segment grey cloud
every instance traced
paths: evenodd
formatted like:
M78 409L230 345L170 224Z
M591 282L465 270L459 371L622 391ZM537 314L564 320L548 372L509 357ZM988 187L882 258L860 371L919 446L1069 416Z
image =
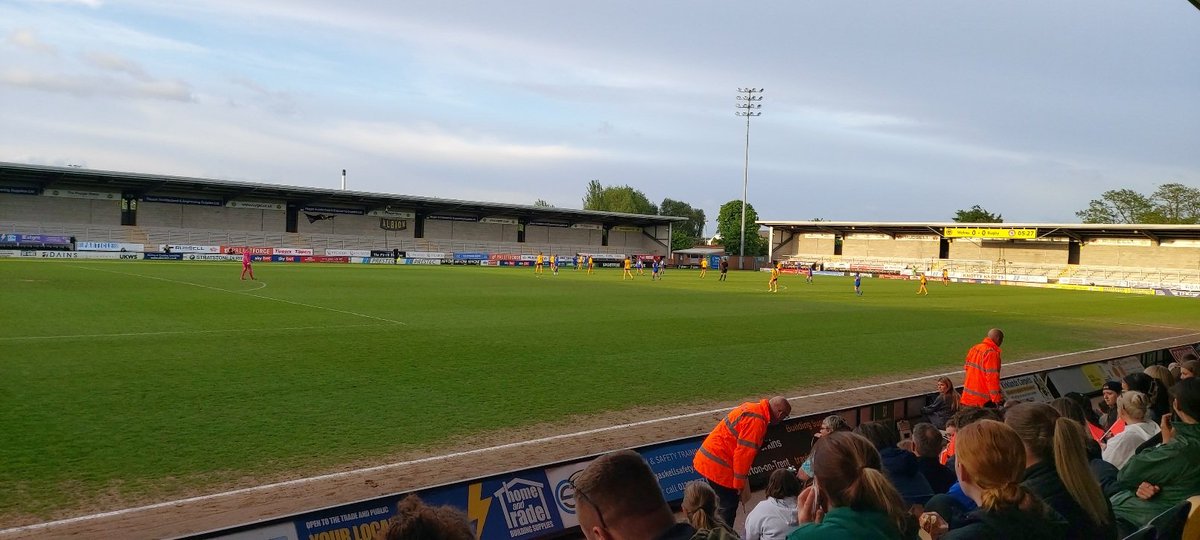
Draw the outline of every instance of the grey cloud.
M7 35L6 42L11 45L25 49L37 53L51 55L57 55L57 48L50 44L43 42L32 29L23 28L14 30Z
M269 89L255 80L242 76L238 76L230 79L232 83L251 92L250 100L257 106L274 113L284 115L294 115L297 111L297 106L294 97L288 92ZM241 103L231 98L230 103Z
M92 66L103 70L127 74L138 80L145 81L152 80L141 66L136 62L130 59L115 54L95 51L88 51L81 54L81 58L86 62Z
M195 101L190 86L183 81L173 80L150 80L129 82L107 77L96 77L35 73L19 70L10 70L0 75L0 83L8 86L46 92L69 94L78 97L146 98L186 102Z

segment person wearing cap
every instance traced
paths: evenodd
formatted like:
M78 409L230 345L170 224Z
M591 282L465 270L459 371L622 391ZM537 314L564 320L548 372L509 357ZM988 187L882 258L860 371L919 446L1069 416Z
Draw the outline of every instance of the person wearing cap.
M1099 407L1100 416L1099 414L1100 427L1106 431L1110 429L1117 420L1118 416L1117 406L1117 399L1123 391L1120 382L1116 381L1106 381L1102 387L1102 401Z
M769 399L744 403L735 408L717 424L704 441L694 457L693 464L695 471L707 480L717 494L722 518L728 524L734 524L739 504L744 504L750 497L748 482L750 469L762 445L768 425L778 424L791 414L791 406L787 399L780 395Z

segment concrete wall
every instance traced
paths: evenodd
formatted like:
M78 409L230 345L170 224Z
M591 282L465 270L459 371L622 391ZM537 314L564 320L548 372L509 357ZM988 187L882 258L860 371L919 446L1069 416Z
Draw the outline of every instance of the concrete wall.
M955 239L950 242L950 258L956 260L983 260L994 261L1002 259L1016 263L1057 264L1067 265L1069 244L1065 242L1000 241L990 241Z
M60 223L116 226L120 226L120 200L80 199L43 196L0 194L0 221L7 221L37 223Z
M297 222L297 233L314 233L348 235L352 235L380 239L384 239L386 233L388 239L413 238L415 222L410 219L407 229L402 231L386 231L380 228L380 218L373 216L342 214L324 214L336 216L330 219L321 220L310 223L306 216L306 212L300 211ZM320 212L307 212L311 214L320 214Z
M939 252L939 242L936 238L927 240L878 238L870 236L850 235L844 238L842 256L847 257L875 257L898 258L938 258Z
M836 242L832 234L827 237L815 238L810 237L805 233L801 233L786 246L784 246L784 253L793 254L833 256Z
M1080 247L1080 265L1136 267L1144 268L1200 269L1200 247L1186 247L1115 245L1086 244Z
M551 244L561 244L582 245L591 244L589 230L564 228L551 228L548 232ZM598 238L596 245L601 243Z
M285 211L203 206L139 201L137 213L137 225L141 227L161 227L243 231L284 232L286 225L286 216Z

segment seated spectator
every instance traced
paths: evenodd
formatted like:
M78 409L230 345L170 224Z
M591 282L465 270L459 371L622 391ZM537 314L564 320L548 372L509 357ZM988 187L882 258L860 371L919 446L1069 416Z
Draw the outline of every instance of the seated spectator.
M1132 373L1125 376L1122 380L1122 392L1131 390L1140 392L1146 395L1150 398L1150 407L1148 410L1146 418L1153 422L1158 423L1160 419L1160 415L1169 411L1169 404L1164 403L1162 404L1156 402L1155 386L1157 381L1148 375L1141 373Z
M766 489L767 498L756 505L747 516L745 523L746 540L784 540L788 534L799 527L796 501L802 487L794 469L777 469L770 475Z
M1117 420L1117 412L1116 408L1117 398L1122 392L1121 383L1114 381L1107 381L1102 388L1102 400L1100 404L1099 424L1102 429L1109 430Z
M939 430L930 423L921 423L914 426L912 439L914 443L918 464L918 469L930 485L934 494L946 493L957 480L953 471L939 462L938 456L946 442L945 438Z
M686 486L681 507L689 523L697 531L697 535L703 538L738 538L738 535L721 519L717 495L713 488L705 481L693 481Z
M921 528L934 539L952 540L985 538L998 539L1059 540L1066 532L1066 525L1057 514L1043 503L1027 488L1019 483L1025 471L1025 454L1021 439L1011 428L1000 422L992 420L982 420L961 428L958 433L959 444L956 473L964 491L979 507L954 524L935 512L926 512L920 519Z
M425 505L416 495L408 495L398 503L396 515L390 519L388 526L380 538L384 540L475 540L475 536L465 514L455 508L448 506L433 507Z
M1130 532L1148 523L1151 519L1193 495L1200 494L1200 379L1192 378L1177 383L1170 391L1175 415L1164 414L1160 426L1163 444L1134 455L1119 472L1118 481L1121 491L1111 498L1116 517Z
M1154 382L1151 392L1148 396L1150 398L1152 406L1159 415L1170 412L1171 408L1169 392L1176 382L1175 378L1166 367L1159 365L1152 365L1144 369L1144 373L1152 378Z
M870 422L859 425L854 431L871 442L879 453L883 466L883 470L888 479L899 492L907 504L924 504L933 494L932 488L921 472L915 455L898 447L899 435L894 429L881 422Z
M654 473L640 455L630 450L622 450L603 455L587 466L573 481L577 515L583 535L589 539L666 540L687 540L692 538L696 531L689 523L676 523L674 514L666 502Z
M945 429L947 421L958 410L959 402L959 395L948 377L940 377L936 384L937 392L933 400L930 404L922 408L921 411L932 425L940 430Z
M1121 433L1114 436L1107 442L1103 452L1103 459L1119 469L1123 467L1133 455L1138 446L1150 439L1160 431L1159 426L1146 419L1149 400L1144 394L1134 391L1130 391L1122 394L1118 399L1118 413L1126 428Z
M814 484L803 491L798 499L798 520L801 526L788 536L788 540L829 539L917 539L918 531L915 523L900 495L881 470L882 464L879 454L871 442L854 433L835 432L823 437L816 445L813 452Z
M823 419L818 432L814 435L813 448L819 438L834 432L847 431L851 431L850 427L841 416L836 414L827 416ZM796 474L800 480L807 482L811 480L813 475L812 466L811 451L810 455L804 460Z
M1062 415L1077 422L1094 441L1099 442L1104 435L1104 430L1099 425L1099 418L1091 406L1091 401L1085 396L1078 392L1072 392L1054 400L1049 404Z
M1066 538L1093 539L1102 538L1115 539L1114 517L1108 500L1103 494L1098 481L1091 473L1084 444L1087 436L1079 424L1062 416L1049 405L1037 403L1022 403L1014 407L1005 414L1005 423L1015 431L1023 442L1026 456L1026 469L1022 484L1062 516L1071 525Z
M1091 437L1085 437L1084 443L1087 454L1089 468L1093 476L1099 483L1106 499L1117 491L1116 480L1119 469L1103 459L1101 444ZM1051 402L1051 406L1063 417L1075 422L1082 427L1086 422L1081 406L1074 401L1069 399L1060 398Z
M957 481L947 492L945 497L933 497L926 507L935 510L940 514L956 519L965 517L967 513L976 508L976 503L962 491L961 487ZM951 420L959 429L983 419L1002 420L999 413L995 408L963 407ZM942 454L944 460L947 467L956 471L956 459L954 455L956 435L951 438ZM955 522L951 521L951 526L955 526Z
M1197 371L1200 371L1200 361L1192 360L1181 362L1180 371L1180 380L1190 379L1196 376Z

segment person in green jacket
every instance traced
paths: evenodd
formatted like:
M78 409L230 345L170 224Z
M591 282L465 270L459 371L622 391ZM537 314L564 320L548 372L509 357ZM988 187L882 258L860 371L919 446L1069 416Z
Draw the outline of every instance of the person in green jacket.
M1117 483L1121 491L1111 497L1113 509L1119 521L1131 530L1145 525L1155 517L1194 495L1200 494L1200 385L1200 381L1194 378L1180 381L1170 389L1174 414L1163 414L1160 423L1163 444L1134 455L1119 472Z
M915 518L909 514L900 494L883 473L880 455L870 441L860 435L847 432L835 432L822 437L817 443L812 454L814 483L798 496L798 519L801 526L787 536L787 540L832 539L857 539L916 540L919 534Z

